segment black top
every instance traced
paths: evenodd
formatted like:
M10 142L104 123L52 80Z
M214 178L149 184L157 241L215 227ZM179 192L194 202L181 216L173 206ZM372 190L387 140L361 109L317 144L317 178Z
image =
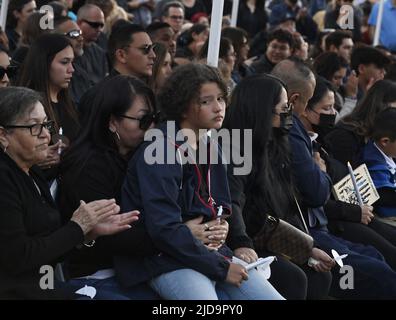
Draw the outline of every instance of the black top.
M77 119L75 119L71 116L69 112L67 112L65 103L60 101L56 103L55 102L51 102L54 111L57 118L58 119L56 119L60 127L62 127L63 133L63 135L67 137L68 138L70 142L76 139L80 127Z
M44 265L54 265L60 257L84 241L83 232L77 224L71 221L62 226L60 216L51 197L46 181L42 176L39 168L32 167L29 175L22 171L10 157L0 151L0 179L1 183L0 190L0 297L7 298L37 298L50 295L52 290L40 290L39 285L40 279L43 275L39 273L40 267Z
M254 12L252 13L246 3L242 2L239 6L237 26L242 28L248 32L250 38L252 38L259 32L265 30L268 19L265 9L256 7Z
M253 69L254 73L261 74L263 73L270 74L275 65L276 64L272 63L267 57L266 54L263 54L260 58L260 59L252 63L251 68Z
M20 37L21 37L15 30L14 28L6 28L6 33L9 43L9 56L10 54L11 56L18 46Z
M68 220L74 211L79 205L80 200L87 202L102 199L106 199L115 198L119 204L121 186L126 173L127 165L127 160L122 158L118 153L110 149L102 149L98 147L94 147L82 146L78 152L82 157L73 160L69 159L61 164L61 175L59 187L59 206L63 219ZM132 228L116 235L98 238L94 247L75 251L69 258L68 264L70 277L79 277L91 274L101 269L111 268L113 265L112 259L113 255L150 255L156 252L147 232L140 228L140 220L133 223Z
M184 6L185 8L185 19L187 20L191 20L192 17L197 13L202 12L207 13L207 9L205 5L202 1L203 0L196 0L194 5L191 7Z
M365 140L363 136L358 135L351 126L343 124L341 120L329 134L327 134L324 140L325 142L325 146L335 159L346 165L348 160L354 168L360 164L361 153L365 144Z

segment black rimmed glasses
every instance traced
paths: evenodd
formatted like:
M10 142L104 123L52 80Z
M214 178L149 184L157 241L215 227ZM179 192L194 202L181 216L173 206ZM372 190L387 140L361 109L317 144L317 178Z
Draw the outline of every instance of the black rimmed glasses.
M79 38L82 34L82 32L83 31L75 29L77 30L72 30L64 34L67 37L71 39L75 39Z
M40 136L42 132L43 128L45 128L50 132L54 131L53 130L54 125L54 121L50 120L51 121L47 121L40 124L24 125L8 125L4 126L4 128L9 129L20 128L25 129L29 129L32 136Z
M153 51L156 46L156 44L147 44L141 47L133 47L130 45L124 46L127 47L128 47L140 50L144 55L148 55L152 49Z
M100 22L95 22L83 19L81 20L86 23L91 27L94 29L104 28L104 23Z
M150 113L145 115L140 118L133 117L125 115L119 115L119 117L134 120L139 121L139 128L142 130L146 130L150 127L152 123L158 123L159 119L159 113Z

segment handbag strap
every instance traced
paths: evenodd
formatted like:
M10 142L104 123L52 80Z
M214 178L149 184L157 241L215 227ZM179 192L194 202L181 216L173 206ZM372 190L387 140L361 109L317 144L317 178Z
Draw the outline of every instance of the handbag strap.
M300 216L302 220L302 222L307 233L308 234L310 234L308 229L304 218L300 207L298 202L294 194L294 199L298 209Z

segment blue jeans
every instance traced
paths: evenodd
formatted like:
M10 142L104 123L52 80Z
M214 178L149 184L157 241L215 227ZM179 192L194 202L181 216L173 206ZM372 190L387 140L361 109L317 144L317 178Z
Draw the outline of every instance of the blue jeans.
M348 265L353 268L354 276L354 289L342 289L340 285L340 279L345 275L340 273L338 265L332 269L333 279L330 295L338 298L347 299L396 299L396 273L385 261L382 255L373 247L351 242L337 237L325 231L315 230L309 230L317 245L331 256L331 249L335 249L340 255L345 254L349 254L343 261L344 265Z
M93 279L72 279L67 282L67 284L80 288L84 287L85 285L94 287L97 292L94 298L96 300L157 300L162 299L145 283L141 284L128 288L121 287L114 276L106 279L101 280Z
M223 292L232 300L282 300L284 299L276 290L257 270L253 269L249 271L249 280L243 281L241 286L239 287L226 283L225 281L216 283L204 275L192 269L179 269L159 276L150 281L151 287L163 298L169 300L220 300L216 291Z

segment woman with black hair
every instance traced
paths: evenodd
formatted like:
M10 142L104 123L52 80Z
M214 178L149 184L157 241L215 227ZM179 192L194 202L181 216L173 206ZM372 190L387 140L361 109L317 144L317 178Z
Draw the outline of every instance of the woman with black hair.
M357 92L357 82L354 83L349 81L342 87L343 80L346 76L349 65L347 61L341 56L334 52L326 52L319 55L315 60L313 64L313 70L320 76L331 82L335 90L335 107L338 112L337 119L338 119L350 113L355 107L357 101L355 97Z
M67 220L78 205L81 200L90 201L102 198L111 198L120 199L120 190L125 174L128 159L143 139L145 131L154 125L157 119L157 114L155 100L153 93L143 82L135 78L120 75L103 81L99 86L98 94L92 102L92 112L84 125L78 137L71 146L62 156L60 170L58 203L63 219ZM74 252L69 258L66 264L69 283L81 286L88 285L98 288L96 299L110 299L114 300L135 299L155 299L159 297L147 287L136 287L129 290L121 288L115 279L112 259L115 254L134 254L138 255L151 254L155 251L147 234L138 227L126 231L115 237L104 237L98 240L95 246ZM138 244L145 243L144 247Z
M36 9L36 2L33 0L12 0L9 2L6 31L9 42L10 55L19 45L19 40L23 33L23 29L26 22L28 18Z
M373 246L383 255L386 261L393 270L396 270L396 228L387 225L374 217L373 207L365 205L360 206L335 200L331 197L324 207L326 215L329 219L328 227L332 233L349 241ZM336 113L334 107L335 94L331 83L321 77L317 77L315 90L311 99L308 101L307 108L301 118L302 123L308 132L312 132L316 137L313 143L314 149L318 151L321 157L326 163L326 171L332 179L333 183L337 183L349 173L346 165L333 158L325 149L323 145L323 138L327 133L334 126Z
M256 75L244 79L235 89L224 125L228 130L241 129L252 129L252 171L247 175L233 175L234 164L228 170L228 176L233 206L233 214L230 221L229 244L235 255L249 262L257 259L252 240L262 228L268 214L278 217L305 231L295 200L298 195L293 182L290 165L290 154L287 134L292 124L292 105L288 104L286 86L279 80L271 76L261 75ZM329 272L335 262L325 253L315 247L312 251L312 257L320 262L312 268L305 266L298 266L280 257L272 266L272 274L270 281L283 295L290 299L322 299L327 297L331 281L331 276ZM248 150L247 146L243 146L239 152L244 155ZM268 252L259 252L259 255L268 255Z
M43 95L44 107L47 114L50 120L54 121L54 129L57 134L62 127L63 141L53 141L53 145L49 147L50 149L47 159L41 165L42 168L50 168L59 164L59 151L66 145L77 137L79 127L77 112L71 100L69 92L69 87L74 70L73 66L74 54L71 44L65 36L57 34L44 34L37 39L31 46L20 72L20 78L17 85L30 88L39 92Z
M180 35L178 40L177 49L175 56L175 62L180 65L188 63L197 59L200 51L205 42L209 36L209 26L202 24L194 24L191 28L184 32Z

